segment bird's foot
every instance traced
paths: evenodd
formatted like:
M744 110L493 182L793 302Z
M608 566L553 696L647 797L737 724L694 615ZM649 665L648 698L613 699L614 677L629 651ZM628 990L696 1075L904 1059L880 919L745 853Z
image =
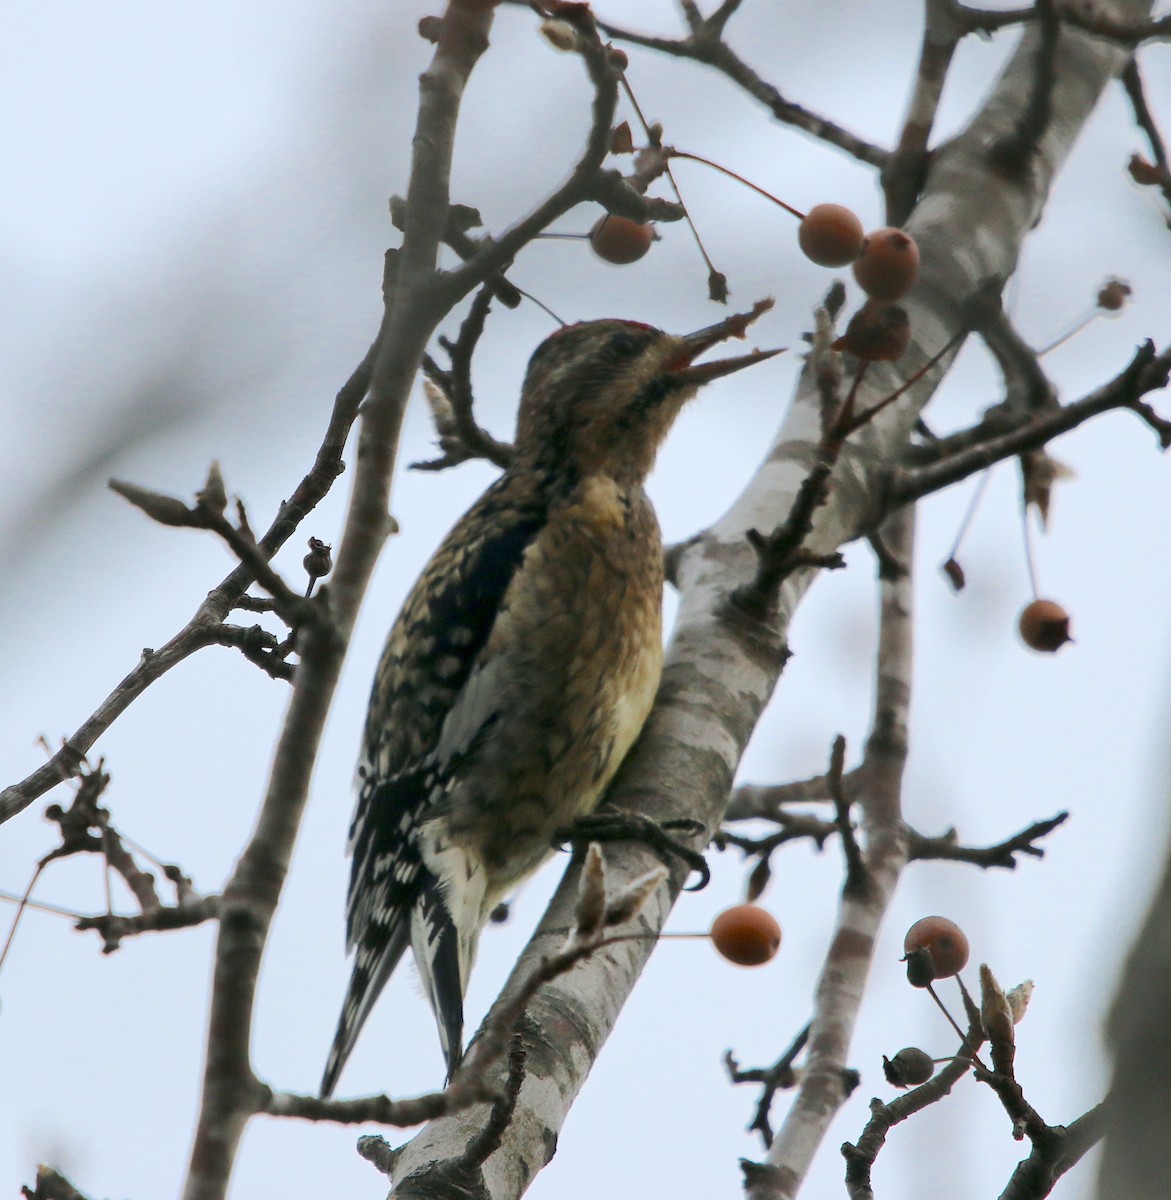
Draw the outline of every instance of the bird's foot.
M710 881L710 871L703 855L684 844L678 838L695 836L706 829L700 821L685 818L658 822L637 813L623 812L607 805L592 813L577 819L571 826L560 828L554 834L554 844L558 849L570 844L576 850L591 842L632 840L644 842L663 857L674 855L700 876L699 880L685 890L702 890Z

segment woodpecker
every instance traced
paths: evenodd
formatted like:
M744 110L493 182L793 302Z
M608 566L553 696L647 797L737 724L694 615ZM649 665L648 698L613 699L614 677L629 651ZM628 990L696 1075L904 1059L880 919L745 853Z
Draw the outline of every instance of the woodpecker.
M599 320L566 326L539 345L527 366L511 463L449 533L414 586L389 635L374 681L358 774L358 799L351 827L347 938L356 960L320 1091L329 1097L369 1012L409 943L436 1020L450 1078L462 1060L463 1000L482 928L497 903L551 854L554 832L593 810L650 712L661 671L662 548L656 515L642 487L661 443L685 401L703 384L772 355L763 351L693 366L694 357L745 327L765 306L684 337L631 321Z

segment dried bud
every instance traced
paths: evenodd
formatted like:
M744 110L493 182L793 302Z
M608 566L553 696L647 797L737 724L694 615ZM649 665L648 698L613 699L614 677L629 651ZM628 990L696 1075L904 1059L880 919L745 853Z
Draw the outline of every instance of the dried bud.
M432 380L426 377L423 381L423 389L441 445L445 450L451 442L458 440L458 429L453 406L447 392Z
M1043 528L1048 529L1052 490L1055 483L1075 477L1075 472L1065 464L1049 455L1045 448L1027 452L1020 457L1025 508L1036 507Z
M315 537L308 538L309 553L303 558L303 567L310 578L314 580L328 575L332 569L332 546Z
M771 878L771 868L769 855L765 854L760 859L749 875L746 887L746 898L749 903L753 903L760 898Z
M210 465L207 477L204 486L196 495L196 502L199 507L217 516L223 516L227 506L227 499L226 488L218 461L213 461Z
M963 590L966 584L966 577L962 565L953 557L943 564L942 569L954 589L957 593Z
M623 121L612 129L610 143L610 154L625 154L632 153L634 149L633 137L628 121Z
M709 271L708 280L708 296L711 301L717 303L726 303L730 294L725 274L712 267Z
M1140 154L1134 153L1131 157L1128 164L1128 171L1134 181L1142 186L1160 186L1164 180L1164 173L1157 165L1150 162Z
M987 964L980 964L981 1001L981 1019L986 1034L991 1044L991 1052L994 1068L1001 1073L1012 1074L1015 1051L1015 1031L1011 1008L1003 991Z
M549 19L540 24L540 31L549 43L559 50L569 52L576 50L578 46L578 32L567 20Z
M893 1059L883 1058L883 1068L886 1079L893 1086L903 1088L923 1084L933 1076L935 1069L935 1063L931 1056L917 1047L908 1047L897 1053Z
M183 502L177 498L122 481L111 479L108 486L114 491L156 521L162 524L175 527L188 527L199 524L195 513Z
M1008 991L1006 998L1010 1008L1014 1024L1019 1024L1025 1014L1035 986L1032 980L1027 980Z
M653 894L670 875L666 867L661 866L652 869L633 881L613 898L607 907L604 922L607 927L622 924L632 919L640 913Z
M904 959L906 966L908 983L917 988L925 988L935 980L936 974L930 952L925 946L908 952Z
M606 878L604 862L600 847L597 843L591 842L588 847L579 883L578 897L574 915L575 919L574 939L580 941L587 940L597 935L603 926L606 914Z

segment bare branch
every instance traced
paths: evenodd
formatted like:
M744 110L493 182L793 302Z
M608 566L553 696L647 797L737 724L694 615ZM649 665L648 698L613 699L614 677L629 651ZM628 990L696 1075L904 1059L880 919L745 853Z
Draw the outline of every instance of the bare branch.
M1056 1181L1078 1163L1084 1155L1106 1135L1106 1102L1093 1107L1068 1126L1047 1127L1046 1135L1035 1140L1029 1157L1018 1165L1001 1196L1001 1200L1030 1200L1048 1195Z
M793 1066L807 1043L811 1026L807 1024L801 1030L788 1048L771 1067L742 1069L729 1050L725 1055L725 1064L732 1084L758 1083L763 1085L755 1114L748 1130L759 1132L766 1147L772 1144L773 1134L770 1117L771 1106L777 1091L791 1089L797 1085L800 1076Z
M505 468L511 459L512 447L494 438L475 421L471 374L472 356L483 330L493 292L486 284L474 298L455 342L440 339L451 360L451 371L444 371L427 355L422 362L428 379L441 390L449 408L449 421L442 423L432 404L442 455L440 459L412 464L414 469L439 470L474 457L481 457Z
M911 576L907 574L881 581L882 601L874 715L864 763L865 780L860 794L867 845L865 856L847 856L847 873L834 930L816 990L808 1061L792 1105L768 1153L766 1173L745 1179L747 1200L774 1200L795 1195L834 1114L847 1096L846 1057L882 918L908 857L901 801L902 778L907 754L906 720L909 707L913 633ZM885 540L901 561L912 562L914 514L905 510L886 524ZM836 747L830 775L840 772L845 749Z
M711 66L725 75L768 109L777 120L794 126L870 165L882 166L886 159L886 151L863 140L837 124L785 99L776 87L764 80L719 37L725 20L714 23L710 20L693 26L691 35L682 39L651 37L604 22L599 22L599 28L609 37L677 57L690 59Z
M1042 447L1054 438L1077 427L1095 415L1125 407L1135 412L1158 433L1162 448L1171 447L1171 422L1159 417L1140 397L1166 386L1171 363L1171 349L1158 354L1149 340L1140 347L1131 362L1112 380L1080 400L1013 419L1011 433L993 433L1004 419L1002 409L969 431L935 442L930 451L940 457L937 463L899 473L891 489L892 504L908 503L946 487L1004 459Z
M872 1168L891 1128L949 1095L956 1084L973 1067L967 1055L982 1046L983 1034L978 1022L972 1025L953 1059L925 1083L886 1104L874 1098L870 1104L870 1119L855 1143L846 1142L841 1145L841 1152L846 1161L845 1184L849 1200L874 1200L870 1177Z
M97 930L103 940L103 953L109 954L119 949L123 938L149 932L163 932L194 927L220 916L221 904L219 896L211 895L188 900L178 905L157 904L133 915L110 913L81 917L74 926L78 931Z
M850 803L843 784L843 773L847 739L839 734L833 744L827 780L836 815L835 824L841 837L846 869L846 875L843 892L864 895L870 883L869 874L850 817Z
M1148 103L1137 58L1132 58L1122 73L1120 78L1132 106L1138 126L1146 134L1155 162L1155 177L1167 203L1171 205L1171 165L1164 140ZM1132 161L1131 176L1137 175Z
M21 1195L27 1200L89 1200L86 1196L75 1188L66 1178L51 1167L43 1164L38 1167L35 1188L31 1189L27 1186L22 1186Z
M76 774L88 751L121 714L155 681L198 649L218 640L204 631L222 622L254 581L247 567L241 564L207 595L188 624L158 650L146 650L137 664L84 723L64 743L47 763L0 793L0 824L17 814L52 787ZM258 544L265 557L271 558L324 497L343 468L342 455L344 444L370 382L375 346L368 353L339 392L313 465L284 504Z
M911 213L925 177L928 147L939 103L956 46L966 30L957 18L959 6L952 0L926 0L923 38L914 87L897 145L883 166L881 180L886 199L887 221L893 225L901 225Z
M1025 173L1039 149L1052 117L1058 39L1061 31L1061 22L1058 10L1058 0L1036 0L1035 17L1039 33L1035 46L1034 68L1029 97L1013 128L990 149L990 156L993 162L1007 173Z
M293 666L285 660L292 647L278 640L272 633L257 624L249 627L224 624L205 627L202 635L204 644L215 644L238 649L248 661L259 667L273 678L288 681L293 678Z
M830 801L826 774L821 774L808 779L773 785L741 785L735 789L729 802L725 820L734 821L760 818L773 819L779 815L779 810L787 804ZM856 769L843 774L842 784L845 794L852 802L856 797L861 775Z
M379 552L388 533L390 484L407 397L426 343L447 309L451 277L437 283L438 247L447 222L451 158L463 87L486 46L493 8L452 0L435 29L436 48L430 65L420 78L420 101L402 249L388 258L385 286L386 310L375 353L362 415L353 492L328 594L329 621L313 621L302 630L298 648L301 656L257 826L223 893L215 960L203 1091L184 1200L222 1200L245 1123L266 1098L254 1076L250 1064L252 1012L261 956L288 868L326 715L336 687L344 650ZM486 274L499 269L500 262L486 266Z
M486 241L463 266L447 276L442 286L450 305L487 278L505 268L528 241L576 204L588 200L597 200L610 210L643 221L650 219L680 219L682 208L664 200L649 200L625 182L618 171L603 171L600 167L610 151L610 134L614 121L621 70L611 51L602 43L588 8L583 6L575 13L578 37L575 47L582 58L595 89L591 125L585 149L564 183L536 208L495 239Z
M939 860L964 862L983 867L1016 868L1018 853L1041 859L1046 851L1035 843L1065 822L1070 814L1063 811L1052 818L1034 823L1009 839L987 847L971 847L959 845L955 829L937 837L926 837L914 831L909 832L911 859L916 860Z

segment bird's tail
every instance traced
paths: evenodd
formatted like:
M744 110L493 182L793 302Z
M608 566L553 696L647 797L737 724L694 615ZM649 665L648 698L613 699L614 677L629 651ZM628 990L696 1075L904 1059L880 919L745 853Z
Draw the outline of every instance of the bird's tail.
M393 919L386 927L384 936L375 942L366 942L358 946L352 974L336 1032L323 1075L320 1093L323 1098L330 1098L365 1021L385 984L410 941L411 923L407 911L398 908Z
M461 964L460 936L438 882L429 872L424 872L420 892L412 909L411 938L415 959L429 1000L435 1014L449 1079L453 1077L462 1060L463 997L471 962Z

